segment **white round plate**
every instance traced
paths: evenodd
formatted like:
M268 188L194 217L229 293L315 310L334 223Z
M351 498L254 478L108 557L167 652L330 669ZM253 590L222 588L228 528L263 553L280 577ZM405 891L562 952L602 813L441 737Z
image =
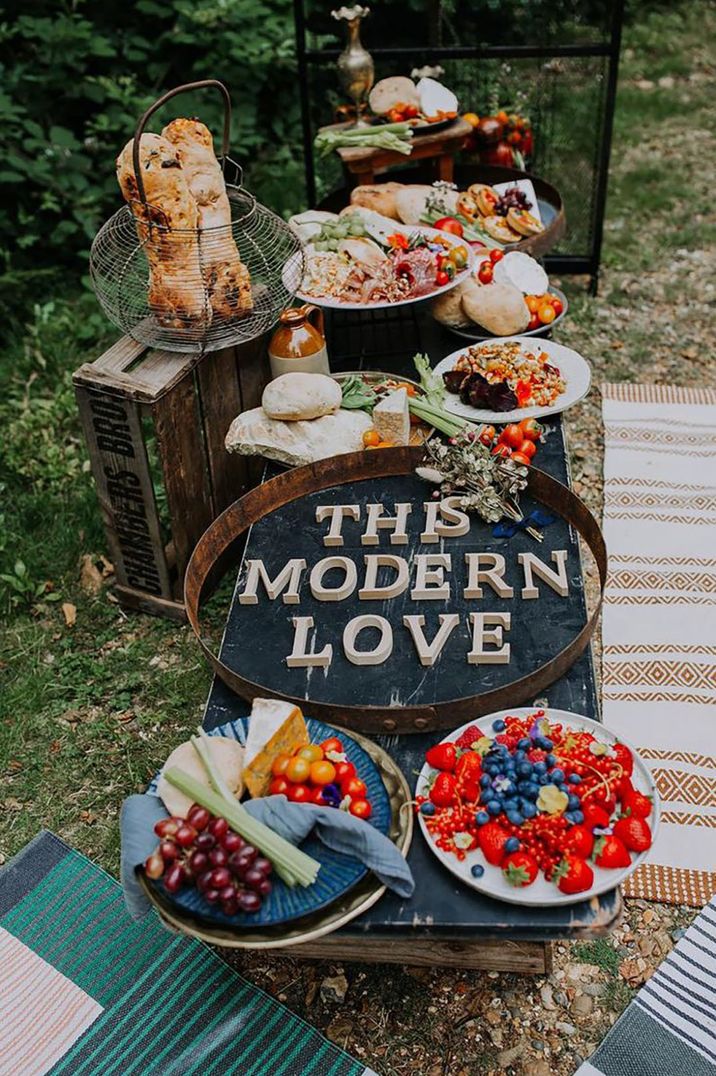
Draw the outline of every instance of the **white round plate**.
M558 297L563 305L563 310L551 323L541 325L532 330L523 330L522 336L541 339L548 339L540 334L547 333L557 327L567 314L568 302L566 295L558 287L550 286L550 292ZM479 325L475 324L469 328L459 328L445 325L451 332L461 337L474 342L492 341L495 337Z
M305 302L330 309L363 311L384 309L407 305L432 299L441 294L450 290L466 279L471 273L475 255L469 244L459 237L427 226L407 226L395 221L395 232L400 232L407 236L419 233L429 238L438 236L449 243L450 247L464 246L468 253L468 260L464 269L456 273L453 279L447 284L436 288L425 295L394 301L384 301L369 303L351 303L328 297L316 297L299 289L295 293L296 297ZM289 278L293 262L304 255L307 262L311 255L311 245L307 244L302 252L293 255L284 268L284 277Z
M457 395L446 393L443 407L449 412L472 421L499 424L518 422L525 418L538 418L562 412L582 400L589 392L591 381L591 366L577 351L549 339L539 338L535 339L528 336L517 335L506 337L496 337L484 342L488 345L516 341L522 344L525 350L533 352L545 351L550 357L550 363L558 368L566 384L566 390L549 406L537 406L517 408L507 412L497 412L485 409L478 409L462 403ZM453 369L458 358L469 350L467 345L441 360L435 368L435 373L439 375ZM480 347L477 341L473 346Z
M603 869L592 864L594 875L594 884L590 890L575 894L564 894L540 872L533 884L524 888L515 888L506 881L500 868L488 864L481 850L477 848L468 853L462 862L454 855L440 849L433 841L422 814L417 813L423 835L433 853L449 871L474 890L492 898L524 906L549 907L578 903L607 892L624 882L648 857L652 849L633 857L630 866L620 869ZM654 842L658 831L660 811L658 793L650 773L629 743L618 737L603 725L593 720L564 710L546 709L545 714L550 721L590 732L602 742L611 745L619 741L630 748L634 757L633 786L653 799L653 808L648 820ZM469 727L476 725L487 735L493 735L492 721L509 716L524 716L535 712L535 707L519 707L494 713L466 723L439 742L453 742ZM415 795L427 795L428 778L435 772L426 762L418 776ZM481 864L485 869L484 875L478 880L471 875L471 866Z

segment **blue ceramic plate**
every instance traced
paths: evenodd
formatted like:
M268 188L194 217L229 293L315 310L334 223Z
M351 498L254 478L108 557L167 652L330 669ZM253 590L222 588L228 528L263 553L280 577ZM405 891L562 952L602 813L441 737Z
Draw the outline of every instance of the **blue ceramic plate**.
M164 898L182 910L208 922L239 928L277 925L308 915L342 897L367 873L367 867L357 860L328 848L316 837L310 834L300 847L322 864L316 883L311 886L290 888L273 874L271 879L274 889L255 914L240 913L229 918L214 906L208 904L194 887L186 887L176 894L168 894L160 880L151 882ZM367 797L372 804L371 824L387 835L390 827L391 813L389 796L374 761L347 733L339 731L315 719L305 718L311 742L321 742L336 735L341 739L348 760L356 766L357 774L367 784ZM245 743L248 726L248 717L218 727L209 734L230 737ZM148 794L156 795L158 774L148 788Z

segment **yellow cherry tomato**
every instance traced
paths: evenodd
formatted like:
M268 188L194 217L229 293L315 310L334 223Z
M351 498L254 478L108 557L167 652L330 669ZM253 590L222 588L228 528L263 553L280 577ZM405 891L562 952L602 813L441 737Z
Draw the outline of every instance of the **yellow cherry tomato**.
M322 761L317 761L312 764L310 768L310 779L313 784L323 786L331 783L335 780L336 772L335 766L329 761L326 760Z
M537 313L539 309L542 304L542 299L534 295L526 295L526 303L531 313Z
M479 116L473 112L470 112L463 114L462 119L468 123L474 128L478 127L480 120Z
M544 303L539 307L538 314L540 321L544 324L548 324L555 320L556 314L554 307L548 303Z
M464 245L457 245L450 250L449 257L457 271L464 269L467 264L468 258L468 251Z
M319 745L315 744L311 744L301 747L296 754L299 757L306 759L311 763L322 760L323 758L323 751Z
M284 775L287 767L291 759L288 754L280 754L273 761L271 769L272 775L276 777Z
M296 756L289 760L284 776L293 783L303 783L309 778L312 763L307 759Z

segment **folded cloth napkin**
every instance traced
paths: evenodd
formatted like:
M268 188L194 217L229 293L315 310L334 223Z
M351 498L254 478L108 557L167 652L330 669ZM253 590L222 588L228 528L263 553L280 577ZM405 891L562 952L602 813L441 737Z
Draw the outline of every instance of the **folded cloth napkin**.
M388 887L405 899L412 895L415 885L409 866L396 846L373 826L343 810L315 805L290 803L283 794L246 801L244 806L250 814L296 846L312 831L328 848L362 861ZM150 906L138 883L135 871L156 848L158 842L153 830L155 823L168 816L162 802L156 795L131 795L123 803L121 813L121 878L126 906L131 918L140 919L147 913Z

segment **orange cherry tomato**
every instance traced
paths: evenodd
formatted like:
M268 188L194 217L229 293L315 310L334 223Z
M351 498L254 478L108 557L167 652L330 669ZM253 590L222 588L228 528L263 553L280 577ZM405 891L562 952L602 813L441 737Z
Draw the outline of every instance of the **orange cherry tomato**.
M403 109L403 113L406 119L412 119L417 117L419 111L416 105L409 104Z
M350 805L349 810L352 815L361 819L366 820L370 817L372 810L370 803L365 799L356 799Z
M541 299L534 295L527 295L525 299L527 305L530 312L534 314L539 310Z
M285 771L285 776L290 782L298 784L307 781L310 775L311 764L307 758L295 757L290 759Z
M529 466L531 461L528 457L520 452L513 452L511 457L514 462L521 465L525 466Z
M501 443L505 444L512 449L518 449L524 439L524 435L518 424L513 423L504 428L500 436Z
M367 785L360 779L356 777L349 779L341 784L341 791L344 796L349 796L354 800L364 799L367 792Z
M504 258L504 251L498 248L494 248L490 250L489 255L490 261L493 265L495 264Z
M290 756L287 754L279 754L274 760L271 767L271 772L274 777L281 776L285 774L288 765L291 760Z
M509 116L505 110L501 110L496 113L495 117L501 124L507 124L509 121Z
M373 429L369 429L363 433L363 444L367 447L375 447L379 443L381 438L377 431Z
M325 756L330 752L334 752L343 753L344 748L342 742L336 737L330 737L320 744Z
M543 303L539 308L538 313L538 317L543 324L548 324L555 320L556 314L554 307L549 303Z
M525 456L531 460L537 452L537 447L534 441L524 439L518 449L518 453Z
M505 458L511 457L511 450L508 445L503 442L499 442L492 450L492 454Z
M483 445L489 447L494 440L496 433L495 427L491 425L483 427L479 435L479 439Z
M467 113L463 114L462 119L468 123L469 123L472 128L477 128L480 122L480 118L476 113L472 112Z
M316 761L311 764L310 771L310 779L313 784L321 786L332 783L336 776L336 768L330 761L324 760L322 761Z
M322 760L323 758L323 749L317 744L310 744L302 747L296 752L296 756L302 758L306 759L311 763Z
M519 424L524 439L534 441L538 441L543 431L543 427L533 418L524 418Z
M274 777L269 786L269 794L282 794L287 795L288 791L291 786L288 780L283 776Z
M335 781L340 785L356 776L356 770L353 763L347 761L343 762L339 762L335 764Z
M289 785L287 796L290 802L305 803L310 802L312 798L312 790L306 784L300 783Z
M408 382L398 382L396 386L396 391L402 389L406 389L406 394L410 397L415 397L417 390L416 386Z
M493 279L493 266L491 262L486 260L481 263L477 274L479 281L483 284L489 284Z

